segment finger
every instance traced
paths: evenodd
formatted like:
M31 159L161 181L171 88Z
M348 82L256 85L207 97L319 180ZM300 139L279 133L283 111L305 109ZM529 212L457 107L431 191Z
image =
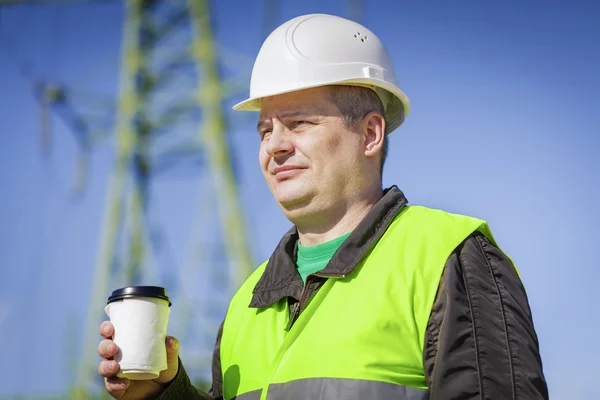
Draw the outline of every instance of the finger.
M105 387L109 394L113 397L118 399L122 397L124 393L130 385L130 381L125 378L110 377L105 379Z
M100 328L100 333L104 338L108 339L112 338L112 337L114 333L114 327L111 322L107 321L105 321L101 323Z
M110 359L116 355L118 353L119 349L117 345L111 340L107 339L104 339L99 343L98 348L98 354L102 357L106 359Z
M159 376L155 381L159 383L164 383L169 382L175 377L178 371L179 363L178 355L179 351L179 343L177 339L168 335L165 340L167 360L167 369L162 371Z
M167 336L165 340L166 345L167 357L167 363L169 366L175 363L179 363L178 362L179 342L175 337Z
M101 376L106 377L111 377L117 374L120 368L118 362L114 360L104 360L99 363L98 368L98 372Z

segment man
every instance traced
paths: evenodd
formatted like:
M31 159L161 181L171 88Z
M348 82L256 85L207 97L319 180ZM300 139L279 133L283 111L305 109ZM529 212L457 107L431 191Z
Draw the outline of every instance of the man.
M239 110L259 111L260 165L271 192L294 227L284 237L268 261L259 266L233 297L215 345L212 394L203 394L193 388L178 357L177 340L167 338L168 368L154 381L129 381L115 377L119 366L112 358L119 349L110 339L114 328L106 321L101 326L100 355L105 358L98 367L109 393L117 399L323 399L548 399L536 335L525 290L512 263L497 247L485 221L408 204L399 188L381 189L381 175L387 151L387 135L401 125L409 110L409 101L398 86L390 57L375 34L354 22L328 15L306 15L287 21L267 38L256 59L251 81L250 98L234 107Z

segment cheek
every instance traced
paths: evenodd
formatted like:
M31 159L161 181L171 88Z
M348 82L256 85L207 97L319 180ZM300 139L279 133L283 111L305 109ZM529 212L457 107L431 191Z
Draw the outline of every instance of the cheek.
M344 168L342 167L352 163L352 161L357 159L360 154L361 149L360 145L346 137L334 137L329 140L325 140L314 149L324 161L337 167Z
M258 152L258 159L261 170L264 172L267 170L270 158L270 157L261 142L261 145Z

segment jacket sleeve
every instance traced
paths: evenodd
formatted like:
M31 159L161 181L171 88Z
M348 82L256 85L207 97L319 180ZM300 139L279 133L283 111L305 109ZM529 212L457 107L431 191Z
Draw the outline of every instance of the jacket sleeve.
M180 358L178 372L176 376L156 400L222 400L222 380L220 354L220 347L223 325L222 323L218 332L213 354L212 369L213 380L211 390L207 393L197 390L192 384L186 372Z
M538 342L526 293L519 277L511 261L482 234L476 233L467 238L456 250L447 261L427 328L424 350L424 367L431 400L451 400L492 399L531 400L548 399L548 391L543 371Z
M182 364L181 360L179 360L179 369L177 375L168 385L164 391L155 399L158 400L216 400L207 393L202 392L196 389L192 384Z

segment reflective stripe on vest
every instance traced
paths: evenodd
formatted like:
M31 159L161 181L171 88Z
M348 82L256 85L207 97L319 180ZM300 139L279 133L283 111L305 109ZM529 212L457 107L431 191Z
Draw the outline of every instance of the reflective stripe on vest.
M242 400L371 399L427 399L428 395L423 366L423 353L425 333L443 269L450 254L463 240L477 229L494 241L484 221L427 208L410 206L403 208L374 247L347 277L328 279L311 300L288 332L289 310L286 298L264 309L248 308L253 290L264 271L266 263L260 266L242 286L232 300L225 320L220 350L225 400L238 399Z
M305 399L316 400L354 400L377 399L410 400L429 400L429 394L427 390L391 384L383 382L324 378L312 378L270 385L267 398L273 400ZM261 389L238 395L234 400L260 400Z

